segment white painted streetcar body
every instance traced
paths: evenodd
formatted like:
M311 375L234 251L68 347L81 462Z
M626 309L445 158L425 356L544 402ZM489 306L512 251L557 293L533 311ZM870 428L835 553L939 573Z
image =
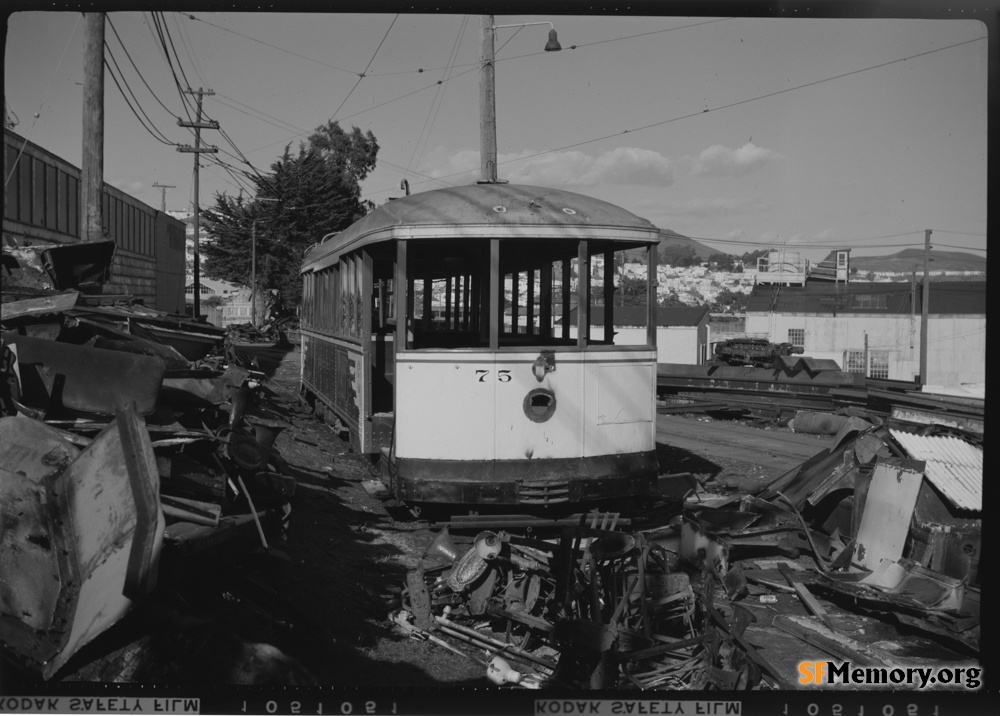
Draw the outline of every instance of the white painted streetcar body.
M617 206L573 193L544 188L503 184L480 184L422 192L387 202L345 230L310 248L303 263L302 390L320 411L330 410L349 428L356 450L386 459L392 493L409 502L514 505L551 505L651 494L658 473L655 449L655 293L657 227ZM626 252L645 258L647 329L644 345L614 345L614 276ZM605 305L604 326L590 329L590 306Z

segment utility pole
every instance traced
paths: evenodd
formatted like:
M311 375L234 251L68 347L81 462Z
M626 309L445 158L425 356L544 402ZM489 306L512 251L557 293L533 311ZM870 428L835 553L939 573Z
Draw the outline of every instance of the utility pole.
M547 24L550 28L548 41L544 47L545 52L553 52L561 50L554 27L551 22L536 22L494 26L494 15L485 15L480 17L482 34L481 49L480 84L480 136L481 178L479 183L497 183L497 151L495 97L495 30L499 28L508 28Z
M219 149L214 146L201 147L201 129L219 129L219 123L213 120L206 122L201 122L203 95L215 95L214 90L205 90L200 87L197 91L189 89L184 90L186 94L197 95L197 116L195 122L185 122L178 118L178 126L195 128L195 146L184 145L176 147L178 152L195 152L193 183L194 205L193 215L194 251L193 259L194 317L197 321L200 316L200 235L199 216L200 212L199 201L199 154L205 152L215 153Z
M155 188L161 188L161 211L166 214L166 207L165 198L166 190L170 188L177 188L173 185L163 185L155 182L151 185Z
M257 327L256 304L256 232L257 220L255 217L252 224L252 252L251 275L251 323L254 328Z
M921 308L920 353L920 387L927 385L928 379L927 371L928 355L928 335L929 282L930 240L932 230L925 230L924 263Z
M481 45L480 90L480 129L481 183L496 183L497 177L496 155L497 150L495 103L495 35L493 15L483 15L481 19L482 40Z
M83 98L80 217L80 237L82 241L102 239L103 235L102 206L104 150L104 57L105 13L85 13L84 83Z

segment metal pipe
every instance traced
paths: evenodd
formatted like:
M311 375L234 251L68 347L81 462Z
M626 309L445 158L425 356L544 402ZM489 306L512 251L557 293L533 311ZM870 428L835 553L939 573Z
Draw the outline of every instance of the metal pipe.
M545 667L550 670L554 668L554 665L545 659L535 656L518 648L513 645L479 633L472 629L456 623L442 616L434 616L436 622L444 627L458 632L487 644L504 652L516 655Z

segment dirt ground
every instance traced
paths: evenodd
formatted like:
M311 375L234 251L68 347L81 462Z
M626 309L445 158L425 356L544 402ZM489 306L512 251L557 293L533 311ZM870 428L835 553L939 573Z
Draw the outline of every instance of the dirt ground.
M387 608L434 534L430 524L399 508L389 509L361 486L373 477L371 464L353 452L335 429L306 412L298 402L299 352L294 348L260 351L261 366L271 376L267 385L275 406L293 426L280 434L276 445L297 482L289 528L284 538L272 538L267 551L259 544L236 559L219 560L206 569L192 569L185 580L160 587L154 597L136 607L128 617L83 649L54 680L58 682L109 682L194 686L224 684L301 685L360 688L399 687L492 687L481 665L434 645L403 636L391 627ZM786 431L727 424L704 417L659 416L658 449L662 473L689 472L709 488L724 491L754 491L830 443L830 438L796 435ZM735 431L756 442L756 448L720 437ZM780 639L771 645L775 655L791 647ZM770 608L757 606L763 627ZM766 629L754 628L762 642L767 641ZM708 431L709 437L699 447L696 436ZM796 606L790 603L782 612L795 614Z

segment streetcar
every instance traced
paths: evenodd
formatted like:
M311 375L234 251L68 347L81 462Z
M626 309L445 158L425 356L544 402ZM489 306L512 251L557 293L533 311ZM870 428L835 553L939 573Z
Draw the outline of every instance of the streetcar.
M403 502L481 505L560 505L652 494L658 473L655 445L656 346L655 337L657 228L648 221L608 202L561 190L503 183L483 183L416 193L386 202L340 233L330 234L307 252L302 266L301 379L302 396L320 412L335 415L349 431L354 449L382 465L383 482L395 497ZM646 326L614 332L616 276L627 269L645 290Z

